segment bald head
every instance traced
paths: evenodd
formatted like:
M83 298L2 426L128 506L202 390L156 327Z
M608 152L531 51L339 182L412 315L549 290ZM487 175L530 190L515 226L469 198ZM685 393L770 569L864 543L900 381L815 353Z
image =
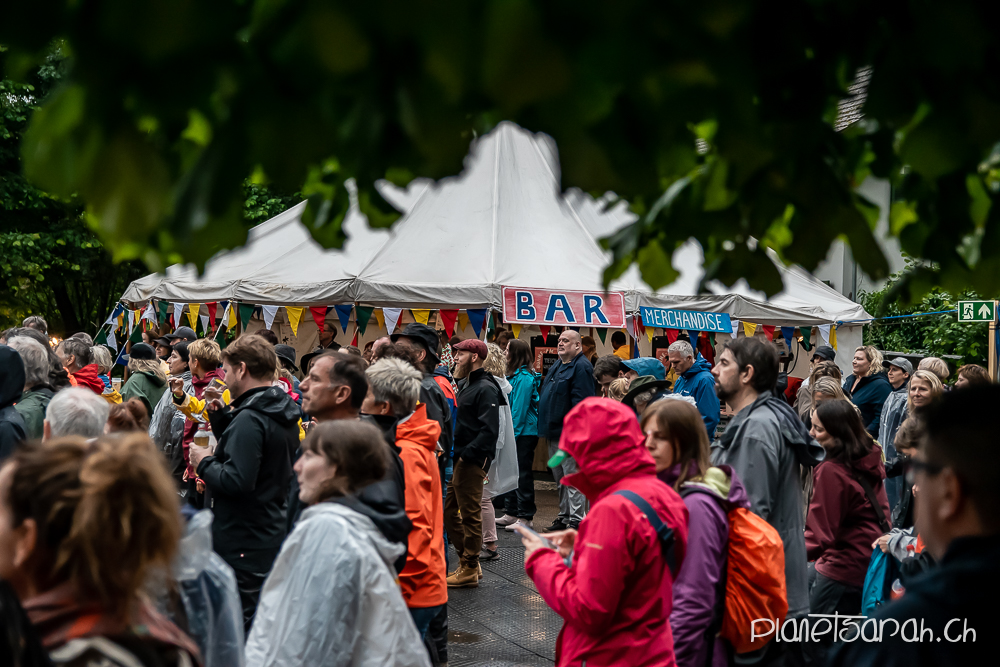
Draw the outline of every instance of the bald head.
M582 340L579 333L570 329L568 329L560 334L557 345L557 353L563 363L569 363L579 355L582 351Z

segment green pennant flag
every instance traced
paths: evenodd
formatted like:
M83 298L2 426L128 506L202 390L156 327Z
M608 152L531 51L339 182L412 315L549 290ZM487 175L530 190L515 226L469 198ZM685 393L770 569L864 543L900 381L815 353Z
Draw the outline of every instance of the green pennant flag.
M214 341L220 345L220 349L224 349L228 344L228 331L226 327L220 326L217 331Z
M160 325L167 321L168 313L169 303L161 300L158 304L158 308L157 321Z
M375 309L374 307L367 307L355 306L356 322L358 326L358 331L363 335L364 335L370 319Z
M245 331L254 310L254 305L250 304L239 304L238 307L239 317L242 329Z
M811 327L800 327L800 332L802 333L803 337L802 345L807 352L812 349L811 341Z
M133 328L132 332L128 339L129 342L134 343L142 343L142 330L141 323L137 323Z
M597 328L598 335L603 345L606 341L606 339L608 330L605 328Z
M489 312L488 326L487 330L489 334L496 330L496 325L494 319L493 312L491 309Z
M709 333L709 341L712 347L715 348L717 343L716 342L716 335L714 332L710 332L712 333Z
M107 330L102 327L102 328L97 336L94 340L94 346L101 345L106 345L107 341Z
M199 316L196 320L195 332L197 337L200 338L204 338L206 333L202 325L202 321Z

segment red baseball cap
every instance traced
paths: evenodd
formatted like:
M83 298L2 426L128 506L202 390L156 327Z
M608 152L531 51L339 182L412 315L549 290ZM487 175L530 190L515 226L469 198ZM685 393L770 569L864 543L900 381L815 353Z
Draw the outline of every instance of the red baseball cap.
M485 360L488 355L488 350L487 346L483 341L476 339L467 339L461 341L452 347L453 350L462 350L471 352L478 355L481 360Z

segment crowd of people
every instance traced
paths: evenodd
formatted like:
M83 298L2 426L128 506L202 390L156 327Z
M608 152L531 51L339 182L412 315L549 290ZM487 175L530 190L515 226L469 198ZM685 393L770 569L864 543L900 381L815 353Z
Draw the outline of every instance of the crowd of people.
M415 322L360 349L339 346L329 332L301 359L269 329L243 334L224 347L184 326L129 345L123 383L109 351L81 332L50 346L44 319L35 316L0 336L0 615L5 631L0 653L16 665L442 665L448 662L448 589L479 587L485 562L498 558L498 530L516 532L525 546L525 569L541 596L565 623L556 645L557 664L711 665L750 664L963 664L980 655L977 642L909 644L898 636L853 643L836 632L810 633L820 619L873 613L879 620L920 618L936 637L945 637L955 617L981 637L988 631L1000 530L993 518L997 492L985 417L1000 395L983 367L963 365L949 387L950 368L941 358L884 358L873 346L858 347L845 375L828 345L813 349L808 378L792 382L784 375L777 345L762 337L736 338L720 347L711 361L685 338L670 344L664 359L634 356L622 331L611 334L613 354L597 357L595 340L568 327L558 334L556 362L538 374L531 345L502 329L487 340L456 338ZM536 533L535 458L541 439L547 443L548 468L558 485L558 515ZM209 530L216 563L193 585L179 573L200 529ZM876 587L871 576L879 553L892 560L888 578ZM755 639L749 610L760 610L772 630Z

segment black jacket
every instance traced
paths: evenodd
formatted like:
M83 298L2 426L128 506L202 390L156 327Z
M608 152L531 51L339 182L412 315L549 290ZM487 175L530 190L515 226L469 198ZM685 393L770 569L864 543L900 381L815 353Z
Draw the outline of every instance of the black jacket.
M564 418L572 408L586 397L594 396L593 367L581 352L567 364L556 362L550 368L541 385L538 412L538 436L547 438L552 442L558 443L561 434Z
M457 421L455 432L454 456L488 471L496 452L499 435L500 421L500 406L507 404L498 382L482 368L472 372L465 383L459 387Z
M25 381L25 372L23 363L19 354L11 348L4 345L0 347L0 461L10 456L26 437L26 431L23 418L13 405L21 399Z
M882 407L887 398L893 389L885 374L880 373L862 377L855 388L853 385L856 379L856 375L849 375L845 380L843 386L845 393L850 392L850 399L858 408L867 431L874 438L878 439Z
M215 455L205 458L196 470L211 491L214 501L213 541L215 550L235 569L257 573L268 573L279 550L286 532L286 502L291 470L292 454L298 446L299 407L282 389L275 387L260 387L248 391L236 398L226 410L209 413L213 432L219 441Z
M432 374L424 374L422 379L419 400L427 406L427 418L437 422L441 427L441 434L438 441L446 455L451 457L453 446L453 428L451 407L446 396Z
M877 611L874 619L896 619L901 630L892 637L894 625L891 621L883 624L882 641L859 640L837 646L828 664L835 667L928 667L995 664L996 650L991 637L998 617L996 602L1000 597L1000 535L985 537L964 537L952 541L939 565L912 579L906 580L904 597ZM919 637L921 628L925 630L922 640L907 641L903 638ZM866 628L866 636L872 638L873 621ZM967 629L971 631L961 640Z

